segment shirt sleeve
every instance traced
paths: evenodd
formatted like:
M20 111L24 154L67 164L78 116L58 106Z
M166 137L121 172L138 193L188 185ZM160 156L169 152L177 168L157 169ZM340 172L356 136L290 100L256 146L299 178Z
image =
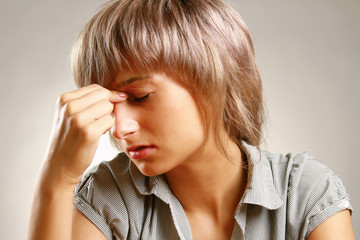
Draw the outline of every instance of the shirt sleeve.
M93 223L101 230L108 239L125 239L128 227L127 214L126 206L125 205L120 192L111 172L106 163L101 163L101 164L92 169L84 176L82 180L77 186L74 192L73 204Z
M321 223L337 213L343 210L348 209L352 212L352 207L350 204L350 200L345 188L340 179L336 174L329 170L319 176L309 197L306 210L307 214L307 224L308 224L306 233L305 238Z
M295 239L306 239L313 230L321 223L340 211L347 209L352 210L349 197L341 180L332 170L322 163L311 158L309 159L300 156L294 158L294 167L290 176L288 202L288 209L290 213L289 218L290 231L294 238Z

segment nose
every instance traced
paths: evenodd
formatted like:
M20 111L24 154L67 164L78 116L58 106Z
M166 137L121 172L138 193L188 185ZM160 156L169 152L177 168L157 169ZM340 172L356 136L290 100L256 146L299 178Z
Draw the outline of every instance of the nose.
M116 103L114 107L114 112L115 122L114 124L112 133L115 138L120 139L125 139L135 133L139 130L139 124L136 120L134 111L131 111L130 106L125 102L121 103Z

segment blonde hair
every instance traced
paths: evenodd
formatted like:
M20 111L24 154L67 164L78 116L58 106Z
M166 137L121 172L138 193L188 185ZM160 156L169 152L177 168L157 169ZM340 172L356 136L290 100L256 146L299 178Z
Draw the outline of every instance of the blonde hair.
M236 11L220 0L114 0L108 2L87 24L79 36L74 46L72 57L73 76L79 88L94 83L108 87L118 73L124 70L128 70L148 72L165 72L179 81L191 92L197 101L205 120L206 129L214 128L217 142L221 145L220 136L220 128L224 127L231 138L240 146L242 140L252 145L259 146L261 139L261 131L263 120L262 84L255 60L253 43L247 27Z

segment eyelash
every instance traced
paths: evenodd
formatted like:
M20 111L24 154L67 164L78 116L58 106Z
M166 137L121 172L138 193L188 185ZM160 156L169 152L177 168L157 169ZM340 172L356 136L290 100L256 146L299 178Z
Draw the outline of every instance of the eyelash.
M151 95L149 94L144 95L143 97L137 98L134 97L133 100L134 102L139 103L143 102L147 99L149 99L147 98Z

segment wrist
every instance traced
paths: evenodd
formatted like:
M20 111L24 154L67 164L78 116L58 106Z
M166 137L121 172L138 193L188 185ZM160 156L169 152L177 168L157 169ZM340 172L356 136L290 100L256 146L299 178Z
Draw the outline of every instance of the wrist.
M81 178L72 178L66 175L61 169L57 170L50 170L55 168L52 168L44 166L43 167L40 172L37 185L38 189L37 190L40 195L46 197L72 196L74 191L77 184Z
M44 180L40 180L39 184L37 186L37 190L38 194L41 198L48 199L55 199L72 198L75 188L76 185L72 185L60 183L58 183L55 181L47 179L42 179Z

